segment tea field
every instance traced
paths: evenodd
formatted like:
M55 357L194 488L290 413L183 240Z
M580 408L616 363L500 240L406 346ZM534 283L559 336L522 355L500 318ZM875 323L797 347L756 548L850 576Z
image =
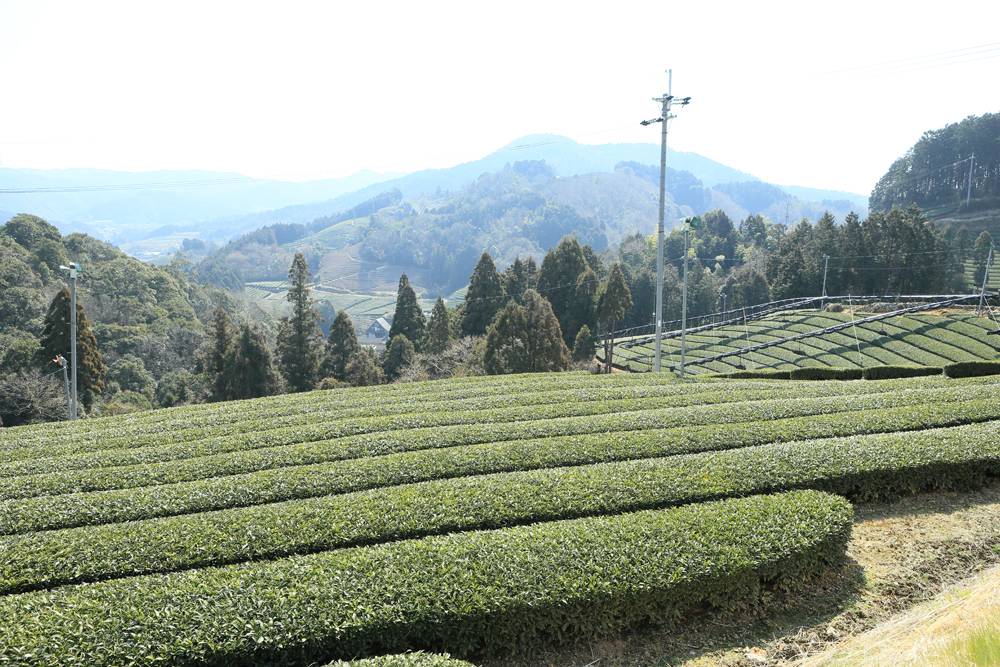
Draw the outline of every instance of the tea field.
M529 654L644 627L673 627L694 607L708 605L734 611L754 609L773 591L793 590L842 561L852 525L852 502L943 488L972 489L1000 471L1000 376L957 379L938 376L876 381L822 382L704 378L682 382L666 374L562 374L476 378L327 391L0 430L0 664L57 665L311 665L373 657L379 665L455 664L434 656L384 657L411 651L447 652L465 660Z
M1000 356L1000 337L986 335L987 331L1000 329L1000 323L988 317L976 317L972 311L941 313L915 313L857 325L837 332L782 344L687 367L694 374L766 369L787 370L804 367L866 367L886 365L942 366L950 363L994 359ZM687 335L685 361L689 364L704 358L735 351L838 325L869 316L871 313L838 313L810 310L779 313L745 324L736 324ZM614 362L635 371L649 371L653 363L654 345L650 335L616 341ZM660 363L664 366L679 364L681 340L677 337L663 340Z

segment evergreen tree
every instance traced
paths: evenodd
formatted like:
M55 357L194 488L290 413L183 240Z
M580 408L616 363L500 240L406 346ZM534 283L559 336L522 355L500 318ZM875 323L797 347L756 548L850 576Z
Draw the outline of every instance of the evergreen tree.
M585 324L596 330L595 298L598 285L596 276L587 263L584 250L574 235L563 238L555 249L550 249L543 260L538 275L537 285L539 290L551 304L552 309L559 322L566 344L573 342L580 328Z
M501 278L489 253L485 251L481 256L470 279L470 286L465 297L465 306L461 326L462 334L468 336L477 336L485 334L496 314L504 305L504 290Z
M282 317L279 322L277 348L281 363L281 370L292 391L299 392L313 389L317 379L323 343L323 336L319 324L322 319L318 310L313 307L317 301L312 298L310 286L311 280L308 265L302 253L297 251L288 273L288 279L292 286L289 291L286 298L292 305L292 314L288 317Z
M488 374L494 375L499 374L560 371L569 368L570 358L569 351L563 340L558 321L552 311L550 304L536 291L530 290L524 294L524 306L511 301L496 316L487 333L484 354L484 366Z
M571 357L573 362L580 362L587 361L593 358L594 354L594 344L593 335L588 326L584 325L580 330L577 335Z
M602 287L597 306L597 317L605 323L606 334L604 347L606 372L611 374L614 345L614 333L616 321L621 321L624 316L632 307L631 295L627 286L622 272L620 263L615 263L611 268L607 282Z
M345 310L341 309L337 313L330 327L326 342L323 366L323 371L326 376L335 378L340 382L346 382L348 378L348 365L351 358L360 348L356 332L354 326Z
M409 282L404 272L399 280L396 305L392 322L389 333L390 342L398 334L404 335L414 346L416 350L421 349L423 341L426 322L426 318L419 306L415 292Z
M413 362L415 355L414 345L402 334L398 334L391 339L382 365L382 369L387 380L391 382L397 379L401 370L406 366Z
M382 384L384 378L381 368L379 368L374 350L363 347L353 354L348 365L348 379L351 385L356 387L363 386L372 386Z
M222 372L220 397L224 400L233 400L254 398L278 394L281 390L281 378L274 366L274 362L265 332L258 324L249 322L241 325L238 336L229 347L227 351Z
M440 294L439 295L427 324L426 339L423 350L431 354L439 354L445 351L452 340L451 331L451 325L449 312Z
M506 270L502 276L502 282L504 293L509 297L519 303L521 303L521 296L528 288L528 281L527 268L524 262L517 256L514 261Z
M76 305L77 333L77 368L78 376L77 387L79 399L86 411L90 411L97 394L103 390L106 371L95 337L90 328L89 321L79 300ZM54 296L44 321L39 358L42 363L50 364L55 357L62 355L71 364L71 334L70 319L71 295L68 288L64 287ZM72 383L72 364L69 377Z
M205 361L205 369L209 376L217 396L223 396L223 381L222 374L224 370L226 355L237 332L225 310L220 305L213 310L213 317L209 329L208 337L211 341L208 357Z

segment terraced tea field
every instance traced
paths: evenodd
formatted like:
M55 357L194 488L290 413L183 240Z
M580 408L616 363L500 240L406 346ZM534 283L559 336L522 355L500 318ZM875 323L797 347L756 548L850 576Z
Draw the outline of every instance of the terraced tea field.
M671 628L693 607L708 604L735 611L756 606L768 590L795 589L842 560L853 520L849 500L864 500L940 488L969 488L1000 472L1000 376L954 380L942 376L858 382L735 381L706 378L684 382L650 374L601 376L567 373L454 380L319 392L0 430L0 662L5 664L96 665L304 665L417 650L437 650L468 658L531 654L648 624Z
M883 365L908 365L941 366L956 362L995 359L999 357L1000 337L986 335L987 331L1000 328L998 322L966 312L951 312L945 315L917 313L859 325L834 333L787 343L688 367L690 373L721 373L743 370L771 369L786 370L802 367L867 367ZM731 352L852 321L850 313L819 312L813 310L779 313L763 319L687 335L686 363L727 352ZM636 371L649 371L652 365L654 346L649 335L616 342L614 362ZM661 363L665 366L680 363L680 337L663 340ZM867 314L858 312L853 319L864 318Z

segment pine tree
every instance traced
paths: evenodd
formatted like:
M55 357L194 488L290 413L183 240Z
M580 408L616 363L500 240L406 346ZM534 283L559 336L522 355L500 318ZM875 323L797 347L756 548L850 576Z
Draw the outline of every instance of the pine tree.
M86 411L90 411L97 394L103 390L106 371L95 337L90 328L89 321L79 300L76 305L77 331L77 363L79 399ZM43 363L50 363L57 355L62 355L71 363L71 341L70 310L71 296L68 288L64 287L54 296L44 321L42 337L40 341L39 359ZM69 381L73 380L70 367Z
M597 314L600 320L604 322L606 332L604 349L606 373L611 373L614 347L614 331L616 321L621 321L626 313L632 308L631 294L625 282L620 263L616 262L611 268L607 282L602 287L597 306Z
M404 272L399 280L396 305L392 322L389 333L390 342L398 334L402 334L413 343L415 349L419 351L422 347L426 318L419 306L415 292L409 282Z
M265 333L258 324L247 322L240 327L239 335L228 348L224 363L221 383L222 387L221 398L225 400L232 400L254 398L281 393L281 377L275 368L270 348Z
M427 324L426 339L424 346L424 351L433 354L440 354L445 351L451 342L451 325L449 312L441 296L439 295Z
M478 336L486 333L497 312L503 307L505 294L501 278L489 253L485 251L481 256L470 279L470 285L465 297L465 306L461 326L462 334L468 336Z
M282 372L292 391L298 392L310 390L315 386L320 363L323 338L319 323L322 319L318 310L313 307L317 301L311 297L310 280L311 273L302 252L297 252L288 273L288 279L292 286L289 291L286 298L292 305L292 314L288 317L282 317L279 322L277 347L280 358Z
M340 309L330 327L326 342L323 369L326 376L335 378L340 382L346 382L348 378L348 365L351 358L360 348L354 326L345 310Z

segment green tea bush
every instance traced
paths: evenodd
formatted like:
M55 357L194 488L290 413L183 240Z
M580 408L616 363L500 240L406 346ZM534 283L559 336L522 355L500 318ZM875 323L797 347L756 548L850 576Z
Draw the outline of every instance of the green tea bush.
M627 514L409 540L265 562L125 579L0 598L0 662L10 665L122 664L145 665L252 665L301 664L405 651L414 645L459 656L497 656L535 652L587 638L607 637L643 622L669 627L696 603L745 612L760 603L762 583L789 590L843 559L853 520L852 507L842 498L809 490Z
M909 366L890 365L885 366L879 366L867 367L863 369L862 377L866 380L878 380L936 375L942 374L942 367Z
M790 379L790 371L786 370L778 370L766 369L768 370L744 371L738 371L727 373L723 376L733 379L778 379L785 380Z
M470 663L452 658L447 654L424 653L418 652L389 655L349 661L336 661L328 663L322 667L475 667Z
M963 430L939 428L894 434L806 440L802 438L923 428L933 424L961 423L955 413L973 414L971 406L952 404L915 407L901 415L870 411L738 425L634 433L622 438L590 441L554 438L539 441L531 450L503 443L449 450L441 456L396 456L357 475L384 485L367 491L189 515L36 533L0 538L0 594L65 584L266 559L456 531L465 531L658 507L793 488L814 488L867 499L931 488L969 485L997 468L1000 457L1000 437L995 423ZM979 420L1000 416L996 401L981 401L977 411ZM418 469L428 481L387 487L391 481L416 480Z
M857 380L862 379L862 368L809 367L793 369L790 373L790 379L795 380Z
M944 375L951 378L960 378L980 376L995 375L1000 374L1000 362L994 361L972 361L944 365Z

